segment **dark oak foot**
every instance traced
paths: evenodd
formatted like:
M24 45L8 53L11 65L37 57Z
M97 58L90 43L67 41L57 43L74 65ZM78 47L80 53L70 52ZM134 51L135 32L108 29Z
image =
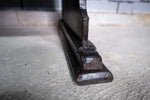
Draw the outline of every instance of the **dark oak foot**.
M95 46L89 41L83 41L75 35L75 34L71 29L64 21L60 20L59 23L59 27L58 27L60 35L63 45L69 65L71 73L75 81L78 85L96 84L98 83L111 82L113 79L113 77L110 71L106 68L102 62L102 60L100 56L97 52Z

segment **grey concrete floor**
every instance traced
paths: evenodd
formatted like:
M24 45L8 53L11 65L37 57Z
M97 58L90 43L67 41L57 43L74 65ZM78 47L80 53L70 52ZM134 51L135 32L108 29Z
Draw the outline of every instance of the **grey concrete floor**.
M69 72L67 63L61 43L58 35L57 28L52 26L51 27L17 26L1 26L0 29L0 100L150 100L150 27L124 27L114 26L110 27L106 26L91 26L90 28L89 39L96 45L97 49L103 58L103 62L107 67L113 74L114 78L113 82L109 83L81 86L76 85L72 80Z

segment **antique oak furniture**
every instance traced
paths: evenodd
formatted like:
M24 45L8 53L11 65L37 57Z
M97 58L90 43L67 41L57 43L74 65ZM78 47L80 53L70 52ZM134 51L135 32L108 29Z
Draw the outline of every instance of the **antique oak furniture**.
M58 27L60 35L64 48L69 65L70 70L73 77L76 83L79 85L95 84L98 83L111 82L113 79L113 77L110 71L106 68L102 62L102 58L101 57L96 50L96 48L88 39L88 30L89 18L87 14L86 5L86 0L62 0L62 18L59 22L59 27Z

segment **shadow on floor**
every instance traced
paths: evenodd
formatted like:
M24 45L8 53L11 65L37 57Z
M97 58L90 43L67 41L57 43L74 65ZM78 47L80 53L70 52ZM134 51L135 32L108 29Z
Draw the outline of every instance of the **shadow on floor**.
M18 91L15 91L9 92L9 91L2 94L0 94L0 100L37 100L36 96L35 96L27 91L20 91L22 92Z
M58 33L57 30L57 26L48 27L44 27L30 26L0 26L0 37L7 37L11 36L9 37L18 36L42 36L49 35L54 33Z

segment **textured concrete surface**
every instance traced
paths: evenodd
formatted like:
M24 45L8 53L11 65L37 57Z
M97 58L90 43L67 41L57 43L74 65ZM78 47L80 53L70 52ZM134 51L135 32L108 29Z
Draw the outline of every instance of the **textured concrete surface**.
M114 81L110 83L92 85L84 86L77 86L71 79L69 72L68 67L56 27L48 27L8 26L1 26L0 29L0 100L150 100L150 45L149 47L150 39L150 27L110 27L94 26L90 27L90 40L96 45L97 49L103 58L103 62L107 67L114 75Z
M118 13L120 13L131 14L133 11L133 6L134 8L133 3L120 3L119 6Z
M107 12L116 13L117 3L118 2L111 2L107 0L88 0L87 3L87 9L92 12Z
M2 10L4 11L0 11L0 26L17 25L23 25L38 26L50 26L57 25L58 21L60 17L59 14L60 16L60 14L56 12L42 11L14 11Z
M139 14L135 15L119 14L114 14L108 13L110 14L106 13L89 13L90 22L89 20L90 25L99 25L114 26L130 26L128 27L137 26L150 26L150 15L143 15L145 14L141 15L137 15Z
M60 17L60 12L56 12L40 11L0 11L0 26L18 25L22 25L39 26L56 26ZM90 10L86 9L88 10L88 14L90 19L90 25L99 25L120 26L150 26L150 14L132 14L134 15L128 14L116 14L110 13L90 12Z
M60 17L58 13L56 12L42 11L20 11L16 12L19 23L19 24L28 25L36 25L40 26L49 25L49 26L53 25L57 25L59 17Z
M12 11L0 11L0 25L17 25L18 23L17 17L16 16L16 12Z
M147 2L143 3L135 3L133 9L133 13L142 13L140 14L145 13L150 13L150 3L145 3Z

